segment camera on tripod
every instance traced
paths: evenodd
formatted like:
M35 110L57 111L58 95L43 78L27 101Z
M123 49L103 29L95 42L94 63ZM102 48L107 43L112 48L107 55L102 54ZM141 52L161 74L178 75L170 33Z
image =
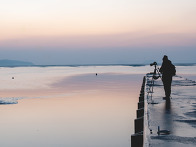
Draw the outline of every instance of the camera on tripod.
M155 80L159 78L160 77L161 77L159 70L159 67L157 70L157 62L154 62L150 64L150 66L154 66L155 68L154 67L154 72L152 73L153 75L153 79L155 79ZM157 76L157 74L158 74L158 75Z
M156 66L157 64L157 62L154 62L149 65L151 66Z

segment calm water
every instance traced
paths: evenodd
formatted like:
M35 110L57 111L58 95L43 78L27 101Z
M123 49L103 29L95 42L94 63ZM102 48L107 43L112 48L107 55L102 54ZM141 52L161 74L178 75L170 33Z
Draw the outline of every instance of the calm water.
M138 97L143 76L148 72L154 69L149 66L137 67L121 66L82 66L78 67L29 67L7 68L0 68L0 101L3 105L0 105L0 130L1 146L6 147L10 146L19 147L57 147L114 147L130 147L131 141L130 137L134 132L133 127L133 123L136 116L135 112L137 108ZM195 78L195 67L193 72L186 72L185 66L178 69L183 74Z

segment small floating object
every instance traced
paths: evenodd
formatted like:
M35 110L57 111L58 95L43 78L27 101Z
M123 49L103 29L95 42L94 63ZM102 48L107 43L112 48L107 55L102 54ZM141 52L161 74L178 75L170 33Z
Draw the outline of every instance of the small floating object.
M168 130L160 130L160 126L158 126L158 130L157 134L160 135L169 135L170 133L170 131Z
M14 79L14 77L11 78Z
M96 75L97 77L97 72Z

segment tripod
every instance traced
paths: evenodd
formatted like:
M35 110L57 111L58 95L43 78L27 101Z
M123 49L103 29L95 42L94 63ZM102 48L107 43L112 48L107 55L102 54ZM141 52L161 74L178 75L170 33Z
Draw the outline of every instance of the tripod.
M162 79L161 75L159 71L159 68L157 68L157 64L154 64L155 69L154 70L152 78L155 80L156 80L160 77ZM158 73L158 77L157 75Z
M162 79L161 75L159 71L159 68L157 68L157 63L155 62L149 65L153 66L154 64L155 69L154 67L154 72L152 74L151 87L152 88L151 93L153 93L153 91L154 81L158 79L160 77ZM157 76L157 74L158 74L158 75Z

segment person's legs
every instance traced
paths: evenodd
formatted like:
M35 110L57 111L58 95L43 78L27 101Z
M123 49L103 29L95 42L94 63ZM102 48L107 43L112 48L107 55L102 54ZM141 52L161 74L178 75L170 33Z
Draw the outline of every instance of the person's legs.
M165 97L167 97L167 86L166 82L163 81L163 84L165 93Z
M172 77L166 77L168 78L163 78L163 82L165 93L166 99L169 99L171 94L171 87Z
M168 80L168 89L167 93L169 93L167 95L170 99L171 91L171 81L172 83L171 79L169 82Z

